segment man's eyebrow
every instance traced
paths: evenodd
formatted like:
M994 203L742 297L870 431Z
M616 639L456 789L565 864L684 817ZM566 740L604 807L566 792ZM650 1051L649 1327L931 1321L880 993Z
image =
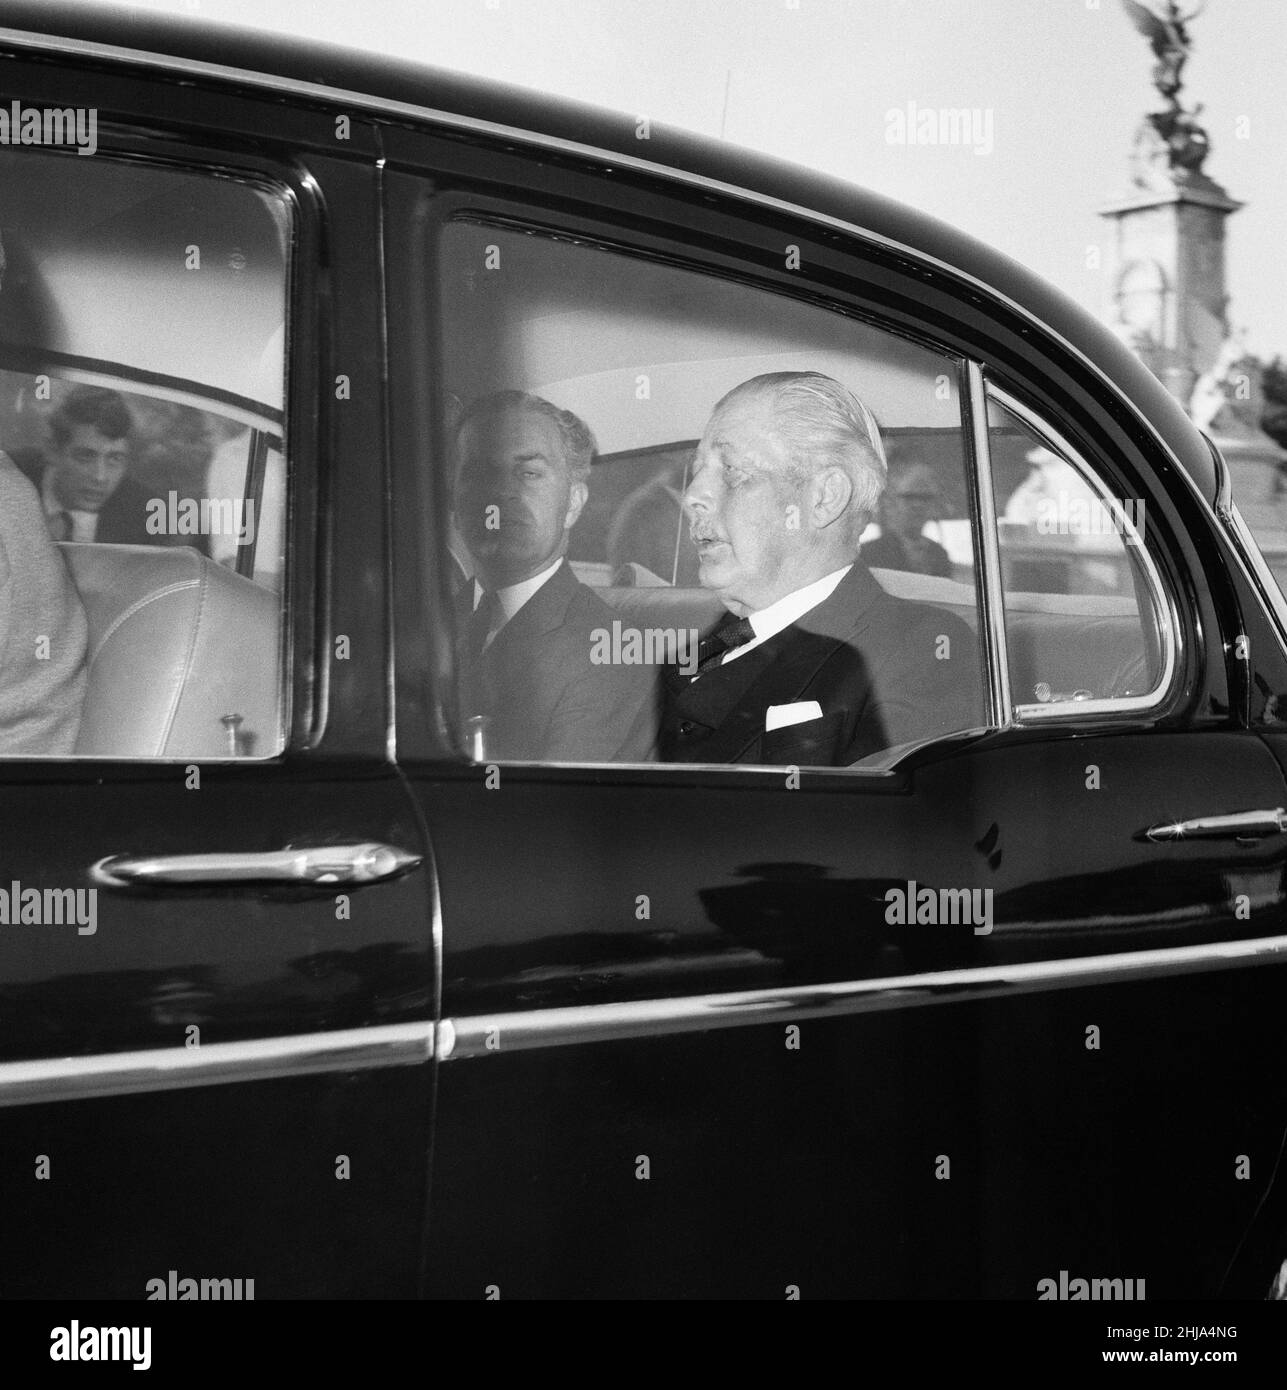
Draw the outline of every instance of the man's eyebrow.
M516 462L525 462L537 460L544 462L549 462L548 457L540 450L532 450L513 455Z
M740 447L731 441L719 441L716 446L721 463L726 465L730 463L740 467L755 468L759 466L755 452L745 447Z

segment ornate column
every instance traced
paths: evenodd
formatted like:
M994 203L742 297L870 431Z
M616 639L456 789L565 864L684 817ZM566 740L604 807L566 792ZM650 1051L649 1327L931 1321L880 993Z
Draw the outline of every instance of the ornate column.
M1260 369L1239 335L1231 332L1225 276L1225 220L1243 205L1202 170L1211 146L1199 119L1201 105L1188 110L1179 102L1183 70L1192 46L1187 26L1199 11L1183 14L1178 0L1120 0L1130 20L1149 41L1156 59L1152 79L1164 106L1146 114L1136 134L1130 160L1130 189L1099 210L1113 224L1107 315L1109 323L1216 442L1231 466L1235 499L1272 563L1287 578L1287 510L1279 494L1279 479L1287 454L1259 429L1262 406Z

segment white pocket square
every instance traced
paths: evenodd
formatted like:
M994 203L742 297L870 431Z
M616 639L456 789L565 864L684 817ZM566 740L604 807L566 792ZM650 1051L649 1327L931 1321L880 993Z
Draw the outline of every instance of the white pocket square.
M821 718L822 712L819 702L813 701L803 701L794 703L769 706L766 711L765 724L765 732Z

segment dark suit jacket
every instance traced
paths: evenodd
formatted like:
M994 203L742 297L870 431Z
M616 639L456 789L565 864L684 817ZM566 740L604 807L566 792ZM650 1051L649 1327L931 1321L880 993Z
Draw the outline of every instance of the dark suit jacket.
M209 542L207 537L200 535L173 537L149 533L147 529L149 491L126 475L100 511L95 536L96 542L143 545L178 544L190 546L208 555ZM17 450L10 456L40 492L47 461L39 449Z
M709 667L692 680L672 666L665 672L658 753L664 761L811 766L847 766L870 754L912 740L982 724L981 679L973 634L962 621L946 611L890 597L859 560L827 599L789 627L734 661ZM823 717L765 733L768 706L817 701ZM940 659L941 637L949 638L947 659Z
M566 561L498 633L478 661L462 663L461 716L482 714L490 716L486 744L487 758L558 761L645 760L655 739L655 705L656 667L595 664L590 656L604 645L593 636L599 629L610 633L614 614L590 588L580 583ZM466 589L472 606L472 584Z
M905 548L898 536L892 532L886 532L874 540L866 543L861 548L861 560L870 567L883 568L926 573L945 578L953 578L953 568L950 558L945 548L936 542L927 541L930 568L923 572L911 561Z

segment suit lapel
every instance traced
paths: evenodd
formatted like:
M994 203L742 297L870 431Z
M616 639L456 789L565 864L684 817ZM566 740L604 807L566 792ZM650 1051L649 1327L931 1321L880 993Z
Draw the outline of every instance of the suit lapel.
M720 677L732 675L743 662L757 661L748 681L739 681L735 687L713 688L706 703L699 688L707 678L705 674L681 694L680 707L684 717L715 727L715 732L702 748L702 761L735 763L762 738L767 707L797 701L838 646L851 644L866 622L868 611L884 593L864 564L857 562L828 598L759 647L712 673ZM723 694L725 707L721 718L706 718L696 710L718 715L719 695Z
M565 560L556 572L514 616L500 628L481 658L483 666L501 661L510 653L563 625L580 583Z

